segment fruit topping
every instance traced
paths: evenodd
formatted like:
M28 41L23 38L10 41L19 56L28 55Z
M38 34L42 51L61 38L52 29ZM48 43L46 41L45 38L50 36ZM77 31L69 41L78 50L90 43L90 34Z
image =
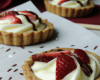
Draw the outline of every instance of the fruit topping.
M90 60L87 54L84 50L78 49L74 49L74 55L72 52L70 55L75 57L79 63L81 67L81 68L83 71L85 75L89 77L92 73L93 72L91 67L88 65L90 62Z
M38 20L37 19L35 14L34 16L31 12L25 11L17 11L22 13L19 14L26 14L24 15L28 16L28 18L32 21Z
M8 14L8 15L1 17L0 16L0 20L9 20L11 22L8 24L22 24L22 21L18 18L12 14Z
M34 61L39 61L44 62L48 62L53 59L57 57L59 53L60 54L63 54L61 53L68 55L71 53L67 50L64 51L57 52L53 52L42 54L36 54L32 55L33 62Z
M65 2L70 1L68 0L59 0L61 1L57 4L60 5Z
M77 66L76 65L73 58L67 55L63 54L59 54L57 57L56 64L56 80L60 80L64 78L64 77L75 69L76 69Z
M79 57L81 61L87 64L91 63L90 62L90 60L88 56L84 50L78 49L74 49L74 54L75 54Z
M57 56L57 55L62 53L68 55L70 55L70 51L68 50L63 50L65 51L54 52L46 53L43 55L50 56Z
M32 55L32 57L33 61L39 61L44 62L48 62L56 57L54 56L48 56L41 54L36 54Z
M81 68L85 74L85 75L89 77L91 75L93 71L91 67L87 64L81 61L79 57L75 55L74 56L77 60L79 63L81 67Z
M72 53L68 50L61 51L63 50L59 49L58 52L52 52L41 54L36 54L32 55L33 62L34 61L49 62L51 60L55 58L57 58L56 63L56 80L60 80L64 78L64 77L75 69L76 69L77 66L76 65L74 59L70 56L72 56L79 62L80 66L83 71L85 75L89 77L92 73L93 72L92 68L88 65L90 62L90 60L86 52L80 49L74 49L74 53ZM53 49L55 50L50 50L53 51L57 51L57 49Z
M4 11L3 16L5 16L9 14L17 15L17 12L15 11L7 11L9 12L5 12Z

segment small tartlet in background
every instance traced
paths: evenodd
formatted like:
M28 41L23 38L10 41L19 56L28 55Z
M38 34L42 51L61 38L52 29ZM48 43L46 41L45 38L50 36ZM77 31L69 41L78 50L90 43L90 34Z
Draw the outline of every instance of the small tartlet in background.
M3 44L8 45L19 46L30 45L35 44L41 42L43 42L49 39L51 38L49 37L51 37L53 32L53 28L54 28L52 23L48 22L47 19L43 20L40 18L42 23L44 23L46 26L47 27L42 30L40 30L34 31L34 30L30 32L19 32L15 33L11 32L7 32L3 30L0 31L0 43ZM8 12L3 12L5 13L0 14L1 17L5 17L2 15Z
M50 4L48 0L44 0L44 2L46 10L57 15L64 17L73 18L82 17L90 15L90 14L93 10L95 6L93 2L90 0L89 0L89 4L86 6L78 8L71 8L63 7L55 5Z

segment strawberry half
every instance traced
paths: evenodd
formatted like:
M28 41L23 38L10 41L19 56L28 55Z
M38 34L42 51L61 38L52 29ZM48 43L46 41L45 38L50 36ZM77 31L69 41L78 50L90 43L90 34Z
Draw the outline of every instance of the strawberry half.
M68 55L71 53L67 50L64 51L56 52L47 53L43 54L36 54L32 55L33 62L34 61L39 61L44 62L48 62L53 59L57 57L59 53L60 54L63 54L61 53Z
M21 12L21 15L22 14L26 14L24 15L28 16L28 18L32 21L36 21L37 20L36 15L32 14L31 12L25 11L17 11L17 12ZM20 13L19 13L19 14L20 14Z
M75 69L77 68L75 67L77 67L73 58L67 55L63 54L59 54L57 57L56 64L56 80L60 80L64 78L64 77Z
M61 1L57 4L60 5L65 2L70 1L68 0L59 0Z
M90 60L87 54L84 50L78 49L74 49L74 54L75 54L79 57L82 62L89 64L90 62Z
M18 18L12 14L8 14L8 15L1 17L0 16L0 20L9 20L10 22L10 24L22 24L22 21Z

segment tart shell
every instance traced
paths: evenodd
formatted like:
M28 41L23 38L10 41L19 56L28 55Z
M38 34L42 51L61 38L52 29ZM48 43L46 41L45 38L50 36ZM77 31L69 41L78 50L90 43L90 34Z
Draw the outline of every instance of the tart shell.
M94 3L90 0L89 3L91 3L87 6L79 8L70 8L64 7L53 5L48 2L48 0L44 0L44 5L45 3L46 10L50 12L58 15L64 17L72 18L83 17L88 15L92 12L94 7Z
M42 30L29 32L17 33L8 32L4 31L0 31L0 43L3 44L17 46L30 45L35 44L41 42L43 42L50 38L52 35L54 26L53 28L53 24L52 24L46 20L42 20L42 22L46 24L48 26L46 28Z
M31 70L31 66L33 65L33 61L31 56L29 57L29 61L24 61L25 63L24 65L22 65L22 68L24 73L25 80L42 80L42 79L40 79L39 78L35 76L35 74L33 73L33 71ZM100 63L100 56L97 55L93 53L88 51L85 51L87 54L90 54L93 55L99 62ZM74 48L55 48L55 49L62 49L62 50L66 50L66 49L70 51L73 51L74 50ZM100 80L100 74L99 77L96 79L95 80ZM40 53L39 54L44 54L45 53L45 51L42 52ZM51 51L51 50L46 51L46 53ZM38 54L38 53L37 53Z

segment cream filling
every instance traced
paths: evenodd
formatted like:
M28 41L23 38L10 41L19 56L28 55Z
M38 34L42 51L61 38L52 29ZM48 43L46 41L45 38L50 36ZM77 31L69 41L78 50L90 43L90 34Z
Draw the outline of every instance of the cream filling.
M81 7L79 3L78 3L74 0L75 1L71 0L69 1L67 1L61 4L60 6L64 7L75 8L80 8ZM59 6L58 3L62 0L53 0L48 2L50 3L50 4ZM87 5L87 1L89 0L78 0L84 5L82 6L86 6Z
M0 31L13 32L13 33L22 32L28 32L33 31L33 25L27 21L26 17L22 15L17 15L16 18L17 16L20 20L21 18L22 24L10 24L10 21L8 20L0 20ZM39 20L37 20L32 23L34 23L37 30L42 30L46 27L44 26L46 25L39 23Z
M52 60L47 63L35 61L34 66L31 66L31 68L34 72L35 75L39 78L43 80L56 80L56 76L55 78L56 74L56 71L55 73L56 69L56 58Z
M90 65L93 71L90 77L86 76L82 70L79 63L78 62L74 57L72 57L74 60L77 66L77 68L63 78L62 80L93 80L99 75L100 71L100 64L98 60L93 56L89 54L90 60ZM35 61L34 65L32 66L31 67L34 72L34 74L38 77L43 80L56 80L56 58L54 59L49 62L48 63Z

